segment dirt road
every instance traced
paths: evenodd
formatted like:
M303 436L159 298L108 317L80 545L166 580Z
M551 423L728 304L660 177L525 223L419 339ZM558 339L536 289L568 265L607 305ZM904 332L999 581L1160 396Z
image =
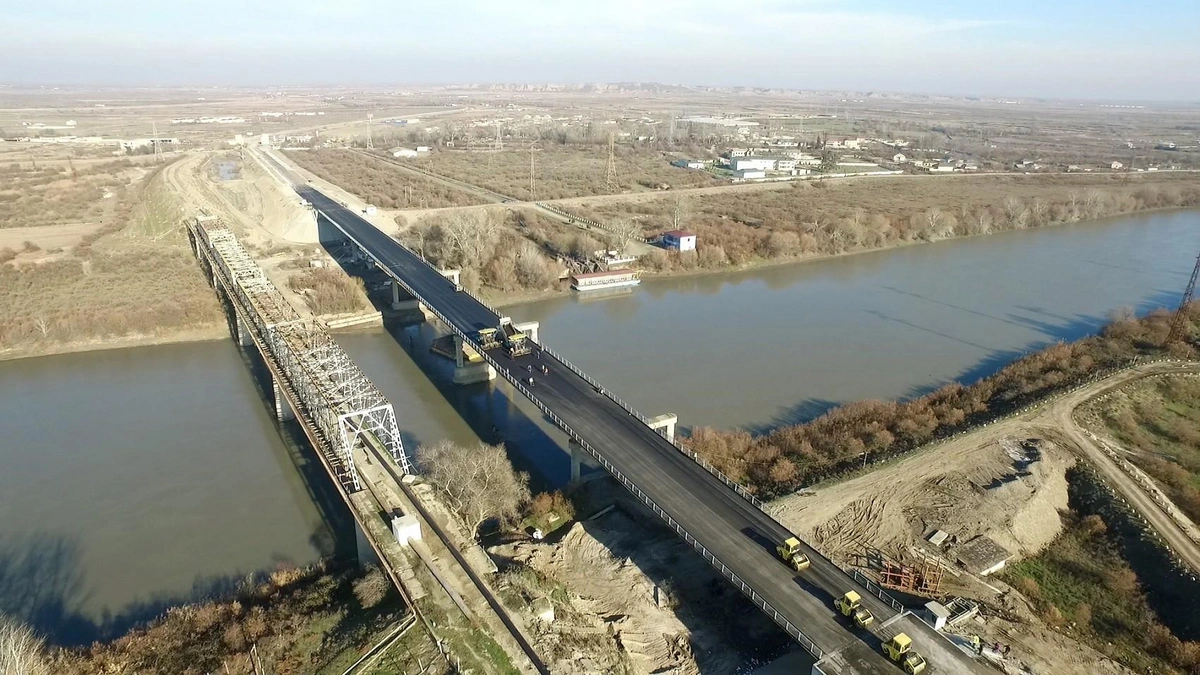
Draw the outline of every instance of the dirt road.
M1200 548L1154 500L1094 442L1074 418L1075 409L1089 400L1141 378L1173 373L1200 372L1200 364L1161 362L1134 367L1018 416L1009 418L849 480L778 500L769 506L780 520L834 556L846 559L863 549L864 543L902 558L932 525L964 539L982 533L1014 553L1027 556L1049 543L1061 528L1056 512L1066 507L1065 470L1078 458L1089 463L1142 515L1179 557L1200 571ZM1028 476L1013 481L1015 459L1019 456L1022 439L1036 440L1040 459L1027 467Z
M1059 431L1067 436L1081 454L1149 523L1175 553L1196 571L1200 573L1200 547L1178 524L1134 479L1100 448L1075 420L1074 413L1079 406L1091 399L1141 378L1172 373L1189 373L1200 372L1200 363L1160 363L1131 369L1064 397L1045 409L1031 421L1031 425Z

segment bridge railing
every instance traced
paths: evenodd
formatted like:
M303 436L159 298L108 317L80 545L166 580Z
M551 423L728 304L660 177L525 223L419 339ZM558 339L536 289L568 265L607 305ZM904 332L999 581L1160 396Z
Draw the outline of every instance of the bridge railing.
M887 603L894 609L899 612L903 612L904 608L902 604L897 601L880 586L867 577L858 570L854 569L851 575L853 579L861 584L870 592L878 597L883 601Z

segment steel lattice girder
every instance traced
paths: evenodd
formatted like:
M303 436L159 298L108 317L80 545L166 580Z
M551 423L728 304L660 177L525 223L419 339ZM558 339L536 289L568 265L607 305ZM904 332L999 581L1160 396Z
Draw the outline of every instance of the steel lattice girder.
M380 441L407 474L412 470L403 448L393 407L319 324L302 319L227 229L196 225L197 237L202 231L215 254L213 258L233 284L232 293L249 312L256 328L303 404L310 419L320 428L328 442L337 444L330 459L340 481L351 491L361 489L353 457L353 447L367 431Z

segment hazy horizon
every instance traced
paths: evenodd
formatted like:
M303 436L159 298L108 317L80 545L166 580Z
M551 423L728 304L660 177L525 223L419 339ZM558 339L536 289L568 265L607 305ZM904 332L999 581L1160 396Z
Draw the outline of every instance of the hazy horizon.
M875 0L767 0L748 7L710 0L612 1L604 3L551 3L544 0L417 2L398 9L378 0L345 0L334 6L316 0L266 1L245 5L223 0L182 0L164 8L116 0L97 6L77 0L50 0L5 10L11 34L0 46L0 83L19 86L166 86L199 87L420 86L471 84L646 82L703 87L742 87L997 97L1139 101L1196 101L1200 96L1200 46L1189 34L1200 21L1200 6L1174 0L1154 4L1153 12L1112 2L1061 1L1050 7L1029 0L976 2L964 7L940 7L921 2L886 3Z

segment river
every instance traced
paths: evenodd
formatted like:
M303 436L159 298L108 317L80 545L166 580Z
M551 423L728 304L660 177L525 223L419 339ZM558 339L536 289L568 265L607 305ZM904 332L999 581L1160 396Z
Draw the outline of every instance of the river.
M1177 212L1013 233L718 275L649 280L628 294L599 299L565 297L506 308L516 320L540 320L542 339L646 414L677 413L681 424L753 429L809 419L841 401L914 396L952 380L970 380L988 374L1026 350L1096 331L1112 308L1126 304L1141 311L1178 302L1200 240L1200 212ZM61 642L88 641L178 602L280 564L302 564L345 549L346 515L310 458L280 433L245 362L231 341L107 351L0 362L0 520L0 609L28 617ZM435 327L423 324L386 331L340 335L339 341L392 401L408 448L445 438L458 442L505 441L537 485L562 484L569 468L555 432L525 402L509 400L505 388L449 385L450 364L427 351Z

